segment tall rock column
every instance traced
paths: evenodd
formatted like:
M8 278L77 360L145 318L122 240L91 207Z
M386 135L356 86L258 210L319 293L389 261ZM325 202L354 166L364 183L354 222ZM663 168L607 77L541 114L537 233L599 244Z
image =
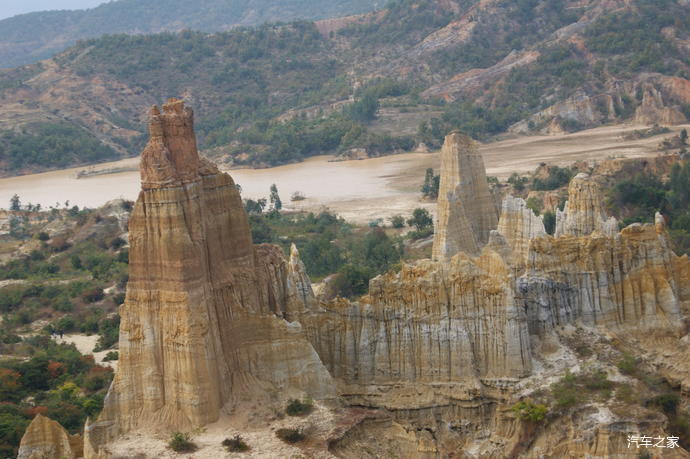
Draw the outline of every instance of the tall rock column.
M495 201L488 187L485 168L482 157L478 150L478 145L469 137L455 131L446 137L441 153L441 173L438 203L438 213L433 244L433 260L447 260L459 252L477 255L489 239L490 231L497 228L499 212Z
M269 245L253 246L247 215L233 180L198 155L193 128L193 113L181 101L173 99L163 106L163 112L154 107L151 112L150 139L141 158L142 189L130 220L130 273L126 299L121 311L119 366L99 419L87 426L88 450L93 451L119 434L134 429L190 429L216 421L224 408L230 409L235 400L265 396L268 390L283 394L297 392L321 399L334 393L333 381L299 326L285 321L286 313L292 309L305 310L307 301L300 285L305 282L295 271L300 269L298 256L289 265L278 247Z

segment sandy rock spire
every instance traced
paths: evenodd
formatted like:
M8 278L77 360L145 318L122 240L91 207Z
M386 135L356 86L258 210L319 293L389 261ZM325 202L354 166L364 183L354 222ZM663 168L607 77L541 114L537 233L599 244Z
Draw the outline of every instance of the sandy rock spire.
M21 439L20 447L18 453L18 458L23 459L44 459L63 458L70 459L82 456L82 441L80 435L71 435L57 422L38 414L32 421Z
M558 210L556 216L556 225L555 236L569 235L578 236L587 236L596 231L607 236L614 236L618 231L618 221L613 217L607 219L604 207L602 195L598 184L587 173L579 173L571 181L568 191L568 200L563 211Z
M485 168L482 157L478 150L478 145L470 137L455 131L446 137L441 153L441 174L438 204L438 212L433 245L433 260L446 260L459 252L464 252L476 255L489 240L490 231L496 229L499 215L496 203L488 187Z
M223 410L232 410L235 402L265 396L268 391L281 394L302 393L318 399L334 393L333 381L300 328L284 320L290 298L305 297L297 290L299 282L288 282L288 263L279 247L270 245L253 246L247 215L239 193L231 177L198 156L193 128L192 111L174 99L164 105L162 114L154 107L151 112L151 138L143 154L141 163L142 189L130 220L130 273L125 302L121 308L119 366L100 417L88 426L89 451L96 452L101 445L131 429L188 430L216 421ZM295 259L293 271L300 269Z
M296 318L298 314L314 310L318 308L318 303L312 288L311 281L306 271L304 264L301 259L299 252L294 242L291 247L287 279L289 296L287 302L287 308L286 315L289 320Z
M150 139L142 154L141 165L142 189L149 189L180 185L198 180L200 163L194 130L194 117L192 109L185 106L183 101L172 98L163 106L162 114L157 106L151 107L149 129Z

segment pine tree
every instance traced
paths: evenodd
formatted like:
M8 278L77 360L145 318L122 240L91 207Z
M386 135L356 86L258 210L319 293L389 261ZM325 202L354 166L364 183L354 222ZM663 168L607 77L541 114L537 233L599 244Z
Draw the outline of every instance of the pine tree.
M421 189L422 192L425 197L430 197L433 185L434 174L432 168L426 168L424 183Z
M21 210L21 204L19 196L16 194L11 198L10 203L10 210L14 211L18 211Z
M276 184L272 184L270 188L270 201L273 209L278 211L282 209L282 202L280 198L278 192Z

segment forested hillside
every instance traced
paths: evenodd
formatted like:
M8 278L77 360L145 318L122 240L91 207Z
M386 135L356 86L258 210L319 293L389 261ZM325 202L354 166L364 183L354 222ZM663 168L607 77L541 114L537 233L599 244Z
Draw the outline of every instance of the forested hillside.
M185 98L196 108L199 141L206 154L228 165L267 166L297 161L314 154L334 153L346 158L438 147L446 132L458 128L479 139L488 140L503 133L565 133L608 123L675 124L686 122L690 114L690 12L682 0L585 1L553 0L447 0L402 0L389 3L383 11L347 19L242 28L214 34L187 31L152 35L111 35L83 41L51 60L3 72L0 76L0 114L6 121L0 149L0 174L8 175L139 154L147 107L173 96ZM72 124L80 135L66 160L57 143L42 145L40 155L22 137L36 137L40 129L63 127ZM100 150L92 146L94 139L106 145ZM14 145L29 145L22 154Z
M349 0L345 1L331 0L198 0L194 1L180 0L115 0L89 10L35 12L17 16L0 21L0 68L26 64L50 57L81 39L96 37L106 34L123 33L147 34L188 29L209 32L227 30L235 26L253 26L268 22L288 21L300 19L318 19L343 16L370 11L383 6L384 2L379 0Z

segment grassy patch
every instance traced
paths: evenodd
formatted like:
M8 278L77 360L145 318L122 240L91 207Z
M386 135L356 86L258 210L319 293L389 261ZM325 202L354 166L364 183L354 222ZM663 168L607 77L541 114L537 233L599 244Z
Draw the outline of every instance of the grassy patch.
M557 408L566 409L581 405L595 399L605 401L610 398L614 387L614 383L608 379L606 373L600 370L596 370L575 374L567 371L563 378L552 385L551 390Z

